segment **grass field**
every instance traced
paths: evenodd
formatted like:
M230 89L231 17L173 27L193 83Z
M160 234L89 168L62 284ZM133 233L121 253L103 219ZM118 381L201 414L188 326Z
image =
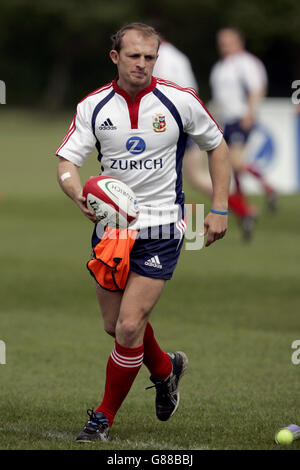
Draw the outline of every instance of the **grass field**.
M167 286L152 315L152 323L162 347L167 351L184 350L189 358L189 369L182 381L180 407L172 419L164 424L154 417L154 390L144 391L149 384L147 369L142 368L115 421L109 443L88 444L84 449L281 449L273 442L276 429L292 423L300 424L299 393L300 367L291 363L292 342L300 338L300 319L299 315L300 285L299 215L300 195L281 196L279 213L271 215L265 211L263 198L252 198L261 208L256 236L250 244L243 243L235 219L230 218L230 229L225 239L206 249L183 252L173 279ZM0 337L6 344L6 365L0 365L0 449L83 449L74 439L86 421L86 408L96 407L102 395L105 366L113 341L104 332L94 293L93 282L84 265L90 256L91 224L60 190L56 181L56 159L52 155L68 127L72 115L46 116L40 113L13 111L2 105L0 117L1 165L0 209L1 231L1 300ZM81 172L83 180L99 171L95 156L91 156ZM186 188L187 199L201 201L201 197ZM300 449L300 440L288 448Z

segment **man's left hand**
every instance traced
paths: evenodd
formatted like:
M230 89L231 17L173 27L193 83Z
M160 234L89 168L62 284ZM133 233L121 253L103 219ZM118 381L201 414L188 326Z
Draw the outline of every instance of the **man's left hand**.
M204 218L204 230L203 235L208 235L207 240L205 246L207 247L213 243L217 240L221 239L225 236L227 229L228 219L228 215L215 214L211 212Z

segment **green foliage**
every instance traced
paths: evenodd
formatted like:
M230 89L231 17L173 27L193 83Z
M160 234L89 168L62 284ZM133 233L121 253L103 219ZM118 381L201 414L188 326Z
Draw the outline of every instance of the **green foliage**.
M124 24L133 21L141 21L156 25L167 38L172 41L190 57L199 85L201 95L206 101L210 96L208 81L210 68L217 58L217 52L215 46L215 32L224 25L232 25L240 28L245 34L249 49L263 58L271 74L270 93L285 96L290 90L290 83L299 72L298 49L300 42L299 28L300 6L298 0L280 0L263 2L259 0L240 1L232 0L226 4L221 0L190 0L184 4L181 0L165 0L161 2L148 2L115 0L111 2L99 0L2 0L0 6L0 35L1 79L6 81L8 92L8 104L16 105L25 104L57 109L66 106L73 106L83 96L95 88L111 79L116 73L108 57L111 34ZM276 63L278 50L280 54L280 70Z

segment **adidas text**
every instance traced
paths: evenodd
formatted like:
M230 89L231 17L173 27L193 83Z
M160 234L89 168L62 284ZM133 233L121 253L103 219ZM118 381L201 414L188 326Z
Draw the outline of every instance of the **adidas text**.
M154 267L160 269L162 269L162 264L161 266L160 261L157 255L156 256L149 259L144 263L147 266Z
M100 127L99 125L99 130L116 130L117 128L117 127L113 125L113 124L109 118L107 118L107 120L102 123Z

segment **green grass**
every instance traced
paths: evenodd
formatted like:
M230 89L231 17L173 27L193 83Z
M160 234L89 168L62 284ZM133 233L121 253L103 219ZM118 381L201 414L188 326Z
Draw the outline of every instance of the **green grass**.
M154 417L154 390L144 391L149 384L147 369L142 368L115 421L110 442L87 445L84 449L281 449L274 442L274 433L278 428L293 423L300 423L299 398L299 382L300 366L291 364L292 342L300 337L299 300L299 214L300 195L280 197L280 211L272 216L265 211L263 198L251 198L261 208L256 236L250 244L243 243L235 218L230 218L230 229L224 240L199 251L183 251L173 279L167 286L152 315L152 323L158 339L165 350L183 349L189 357L189 369L182 381L180 409L168 423L161 423ZM56 181L56 159L52 155L68 127L71 115L52 116L1 107L0 123L1 163L0 211L1 229L0 339L5 341L7 350L6 365L0 365L0 449L83 449L73 441L86 420L85 410L98 404L102 395L106 362L112 347L112 340L104 333L91 278L84 266L90 255L91 224L60 190ZM99 171L94 154L81 170L82 180ZM186 187L187 199L201 202L201 197ZM289 449L300 449L298 440Z

